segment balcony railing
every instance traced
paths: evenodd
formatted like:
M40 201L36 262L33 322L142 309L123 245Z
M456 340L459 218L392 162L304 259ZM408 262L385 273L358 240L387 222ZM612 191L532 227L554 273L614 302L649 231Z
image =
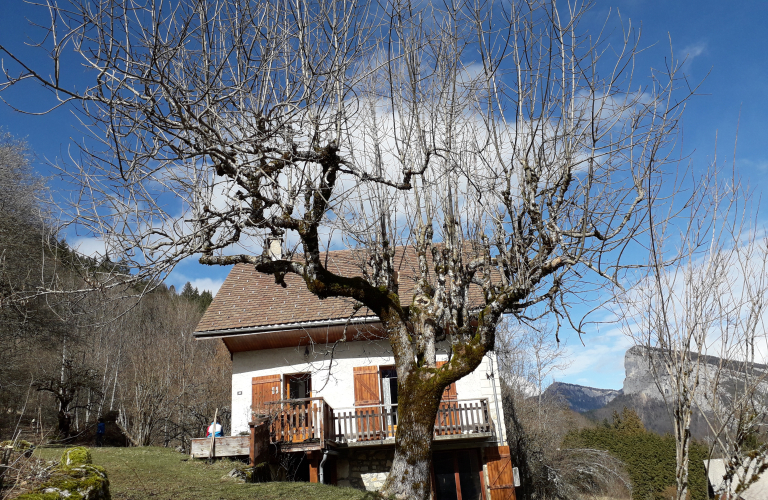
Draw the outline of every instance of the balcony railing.
M314 445L323 449L328 442L336 444L361 443L394 439L397 427L397 405L371 405L337 409L335 410L320 397L303 399L283 400L267 403L262 407L260 413L262 417L268 417L269 442L293 445ZM448 439L452 436L479 434L492 434L494 430L487 399L472 399L470 400L444 401L439 407L434 428L434 436Z
M264 408L269 424L270 443L309 443L314 442L318 444L320 448L324 448L327 441L332 440L334 411L321 397L284 400L266 403Z
M333 440L339 443L359 442L390 439L395 437L397 425L397 405L369 405L350 408L342 408L334 411L334 429ZM486 433L493 433L493 424L491 420L487 399L446 401L441 404L438 410L434 430L435 436L445 436Z

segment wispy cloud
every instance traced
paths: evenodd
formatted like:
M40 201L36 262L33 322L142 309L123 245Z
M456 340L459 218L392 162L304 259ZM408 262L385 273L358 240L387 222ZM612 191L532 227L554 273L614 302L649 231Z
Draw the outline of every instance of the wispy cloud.
M191 285L201 291L206 290L210 291L215 296L218 291L223 284L223 280L207 278L205 278L199 278L191 281Z
M207 274L212 272L204 266L195 266L191 259L187 259L182 265L187 264L186 270L198 275L193 278L188 277L190 273L181 272L177 269L172 272L165 281L167 285L174 285L179 292L188 281L194 289L196 288L201 292L205 290L209 291L215 296L222 285L224 280L223 278L212 276L200 276L200 274Z
M736 163L738 168L742 170L748 170L743 174L749 175L750 172L764 172L768 171L768 159L764 158L758 158L756 159L737 159Z
M685 70L689 71L695 59L706 52L707 48L706 42L702 41L697 41L699 42L692 43L686 46L675 55L678 60L685 60L684 65Z

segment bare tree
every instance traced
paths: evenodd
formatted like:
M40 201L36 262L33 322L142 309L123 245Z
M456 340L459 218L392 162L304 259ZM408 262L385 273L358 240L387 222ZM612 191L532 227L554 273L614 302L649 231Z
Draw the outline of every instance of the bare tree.
M562 348L556 344L551 331L545 324L530 328L517 326L511 321L503 321L497 333L496 348L503 377L502 392L508 440L514 463L520 472L521 485L516 491L518 497L536 499L580 498L587 495L600 495L626 499L631 491L630 481L620 460L601 450L568 447L564 445L564 439L570 433L592 424L587 418L571 410L568 405L559 395L543 392L544 384L549 381L552 371L566 368L569 363Z
M726 491L740 491L756 479L766 458L766 448L746 447L747 438L756 434L765 423L764 396L766 392L766 366L754 363L768 352L768 341L763 323L765 308L764 296L768 290L768 254L764 237L749 225L750 213L749 196L734 179L720 180L714 170L692 182L696 189L676 221L654 224L650 232L650 260L648 277L620 297L624 329L642 349L655 383L672 420L676 442L677 500L686 498L688 487L689 450L692 416L696 410L709 425L713 453L728 458ZM657 210L669 210L669 205ZM653 209L652 218L659 214Z
M7 44L0 48L15 64L0 89L32 81L50 90L58 103L77 105L91 133L68 169L79 191L72 214L116 256L140 271L136 277L161 277L182 259L197 254L206 265L250 264L282 283L286 273L297 274L318 297L346 297L375 312L388 333L398 372L399 398L395 457L384 493L404 498L428 497L433 425L444 388L474 370L495 344L497 324L505 312L526 321L551 311L579 331L581 324L569 316L571 298L622 279L625 251L647 224L644 201L653 196L689 89L676 99L677 65L674 61L648 81L635 83L633 70L638 41L635 31L622 25L612 46L581 25L588 5L578 3L563 9L546 2L447 4L327 0L282 2L219 0L150 1L138 4L110 0L47 2L52 21L43 46L53 58L53 72L34 67L14 56ZM326 268L323 252L344 245L358 250L360 276L339 276ZM73 69L61 64L64 51L75 50L92 78L85 90L66 86L59 74ZM266 250L269 238L283 238L290 252L273 261ZM434 355L439 341L451 346L451 360L438 369ZM404 287L399 272L406 261L414 263L412 286Z

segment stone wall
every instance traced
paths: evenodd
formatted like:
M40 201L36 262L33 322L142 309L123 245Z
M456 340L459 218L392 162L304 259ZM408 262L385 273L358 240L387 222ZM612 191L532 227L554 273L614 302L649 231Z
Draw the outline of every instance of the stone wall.
M361 490L376 491L382 487L391 467L394 454L394 449L358 450L351 449L345 456L339 456L337 460L337 472L338 486L353 487Z

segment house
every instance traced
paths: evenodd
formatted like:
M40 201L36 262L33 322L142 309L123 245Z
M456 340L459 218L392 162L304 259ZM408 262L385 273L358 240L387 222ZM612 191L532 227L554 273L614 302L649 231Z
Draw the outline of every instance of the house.
M725 459L710 459L703 462L707 473L708 481L711 498L728 498L742 500L763 500L768 498L768 475L759 471L764 461L756 460L745 466L740 466L726 489L725 477L727 472ZM749 486L737 493L740 481L744 481ZM749 482L751 478L756 475L754 482Z
M256 272L252 265L235 264L195 331L197 339L221 339L232 355L232 437L254 431L254 416L267 419L269 442L285 456L293 456L303 479L373 490L383 485L394 453L394 438L397 425L397 379L391 347L377 317L365 308L357 308L351 301L340 298L319 299L308 290L300 276L285 275L285 288L275 283L274 277ZM507 500L515 498L509 450L505 445L505 430L496 356L491 352L474 372L447 388L435 424L433 467L435 498ZM326 253L328 270L351 277L360 274L360 255L351 250ZM405 250L397 263L401 294L412 291L413 261ZM447 344L438 350L438 363L448 360Z

